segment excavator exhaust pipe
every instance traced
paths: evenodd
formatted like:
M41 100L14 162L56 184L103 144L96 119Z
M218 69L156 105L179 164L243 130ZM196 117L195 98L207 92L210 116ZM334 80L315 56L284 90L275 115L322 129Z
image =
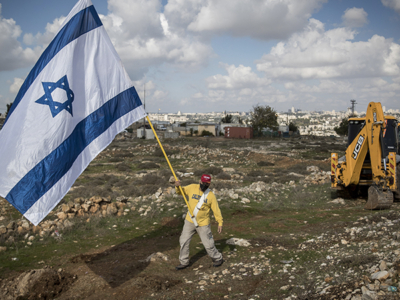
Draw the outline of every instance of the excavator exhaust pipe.
M364 208L370 210L382 209L386 209L390 208L393 203L393 194L390 190L384 191L379 188L376 186L370 186L368 190L368 200Z

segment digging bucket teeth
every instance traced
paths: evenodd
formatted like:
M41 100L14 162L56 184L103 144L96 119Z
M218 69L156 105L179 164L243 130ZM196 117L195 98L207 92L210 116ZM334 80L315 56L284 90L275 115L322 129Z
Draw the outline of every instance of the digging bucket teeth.
M382 209L386 209L390 208L393 203L393 193L390 191L383 191L379 188L376 186L370 186L368 190L368 200L364 208L370 210Z

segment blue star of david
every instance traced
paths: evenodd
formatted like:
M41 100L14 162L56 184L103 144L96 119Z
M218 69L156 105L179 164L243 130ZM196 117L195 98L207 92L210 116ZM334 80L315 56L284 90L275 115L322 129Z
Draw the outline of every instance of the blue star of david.
M73 100L74 102L74 95L73 91L69 88L69 84L66 75L56 82L42 82L43 88L45 93L42 97L35 101L35 102L39 104L48 105L50 109L53 118L59 113L65 109L67 111L73 116L72 105ZM58 102L53 100L52 96L52 92L58 88L63 89L66 93L67 100L63 103Z

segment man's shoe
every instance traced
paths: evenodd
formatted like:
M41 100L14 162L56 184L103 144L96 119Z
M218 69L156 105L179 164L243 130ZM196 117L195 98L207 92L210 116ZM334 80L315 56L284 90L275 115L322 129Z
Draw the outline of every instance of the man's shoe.
M182 270L188 267L189 265L190 264L186 265L181 264L177 266L176 269L177 270Z
M221 259L219 260L214 262L213 265L214 267L218 267L222 265L224 261L225 260Z

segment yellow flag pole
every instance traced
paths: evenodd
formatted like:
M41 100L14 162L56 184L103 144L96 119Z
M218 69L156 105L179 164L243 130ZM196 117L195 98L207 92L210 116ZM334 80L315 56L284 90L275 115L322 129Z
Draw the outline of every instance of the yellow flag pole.
M171 165L169 160L159 139L148 116L146 116L147 119L156 138L163 153L167 162L174 177L176 181L178 180L173 169L172 165ZM193 211L190 206L186 198L181 186L179 186L180 191L183 196L184 199L187 206L188 206L189 212L192 218L193 218Z

